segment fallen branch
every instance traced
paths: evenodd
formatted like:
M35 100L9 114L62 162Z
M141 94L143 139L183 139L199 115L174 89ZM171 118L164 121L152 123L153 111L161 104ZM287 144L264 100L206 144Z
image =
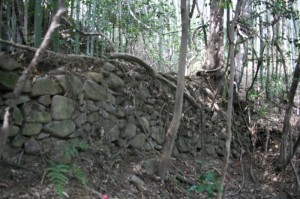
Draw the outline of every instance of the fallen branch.
M94 60L98 60L98 58L88 56L84 55L70 54L64 54L58 53L48 50L44 50L43 53L46 53L52 56L55 56L62 59L69 58L73 58L71 59L78 58L84 58ZM29 51L35 53L38 51L38 48L36 48L19 44L5 40L0 39L0 43L15 47L24 50Z
M149 65L139 58L133 55L126 53L111 53L110 56L110 58L115 59L121 59L125 60L129 62L134 62L140 65L154 78L156 77L156 73L150 65Z

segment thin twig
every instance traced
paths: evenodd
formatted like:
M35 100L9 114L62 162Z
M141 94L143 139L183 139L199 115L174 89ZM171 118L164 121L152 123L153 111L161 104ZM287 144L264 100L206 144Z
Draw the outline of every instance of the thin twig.
M299 192L300 190L300 179L298 173L297 174L297 169L296 169L294 164L291 159L290 162L292 166L293 170L295 174L297 184L298 188Z

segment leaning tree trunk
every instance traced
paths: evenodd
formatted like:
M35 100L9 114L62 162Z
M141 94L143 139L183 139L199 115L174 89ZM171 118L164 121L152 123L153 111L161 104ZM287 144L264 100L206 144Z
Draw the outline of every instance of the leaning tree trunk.
M298 83L300 76L300 52L299 54L296 67L295 67L292 84L290 88L288 99L289 99L288 103L288 107L285 114L284 123L281 139L280 157L282 166L282 178L281 183L280 196L284 197L283 194L285 171L285 169L290 160L292 155L290 154L294 154L293 151L287 151L289 143L288 144L288 139L290 132L290 120L294 103L294 97L297 89Z
M167 171L174 143L178 130L180 122L182 112L183 100L184 87L185 75L185 70L187 51L188 26L188 21L186 4L186 0L181 0L181 10L182 28L182 32L180 49L179 62L178 75L176 95L175 103L174 112L171 123L167 131L166 140L163 147L163 151L159 161L158 168L158 174L162 179L166 178Z

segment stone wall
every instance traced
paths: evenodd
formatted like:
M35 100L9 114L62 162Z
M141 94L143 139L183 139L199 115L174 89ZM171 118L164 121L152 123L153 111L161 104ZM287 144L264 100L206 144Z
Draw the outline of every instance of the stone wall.
M17 107L12 114L13 119L9 134L7 155L23 150L29 154L38 154L50 150L59 148L72 138L89 138L101 140L103 144L114 144L120 147L130 147L143 150L161 149L164 142L166 130L171 120L172 116L175 91L148 76L146 72L141 69L131 69L107 62L94 66L94 70L83 71L78 68L74 69L62 67L43 75L36 75L25 83L22 94L17 103ZM198 110L191 106L185 100L183 116L175 146L174 154L193 152L197 147L201 149L200 130L201 117ZM0 119L3 120L3 113L10 99L12 90L22 70L21 66L11 58L1 54L0 59L0 90L1 94L0 101ZM206 147L211 154L222 153L224 143L224 128L221 124L217 129L220 133L211 136L223 136L218 142L207 137L208 142ZM204 130L209 131L214 125L206 122ZM220 116L215 123L220 123Z

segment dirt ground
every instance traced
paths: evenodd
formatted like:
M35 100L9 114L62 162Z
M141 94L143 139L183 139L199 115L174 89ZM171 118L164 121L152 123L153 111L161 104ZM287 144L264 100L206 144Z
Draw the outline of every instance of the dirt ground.
M64 190L64 198L69 198L78 199L83 198L87 199L106 198L114 199L135 198L183 198L208 198L208 192L197 193L194 191L189 191L191 187L199 182L199 177L204 173L211 171L217 174L221 172L222 162L221 158L215 158L204 155L196 157L186 154L181 154L180 157L172 158L167 181L163 181L150 171L144 168L145 162L153 158L159 158L160 155L158 151L143 152L130 149L121 149L112 145L110 146L104 146L98 145L95 141L93 149L78 154L73 163L81 167L87 175L88 179L87 187L83 186L73 177L69 176L70 181L66 186ZM255 160L245 154L236 160L231 160L226 178L226 194L225 198L243 198L247 199L262 198L278 198L281 177L279 172L274 165L277 165L279 155L276 151L267 156L259 151L255 153ZM47 199L56 198L60 198L53 186L45 175L46 164L45 157L24 155L21 159L22 167L2 161L0 164L0 199L6 199L33 198L38 199L43 198ZM294 173L291 167L287 168L287 177L285 183L285 192L288 198L300 198ZM294 161L295 165L299 165L299 155L298 160ZM212 199L217 196L215 191Z

